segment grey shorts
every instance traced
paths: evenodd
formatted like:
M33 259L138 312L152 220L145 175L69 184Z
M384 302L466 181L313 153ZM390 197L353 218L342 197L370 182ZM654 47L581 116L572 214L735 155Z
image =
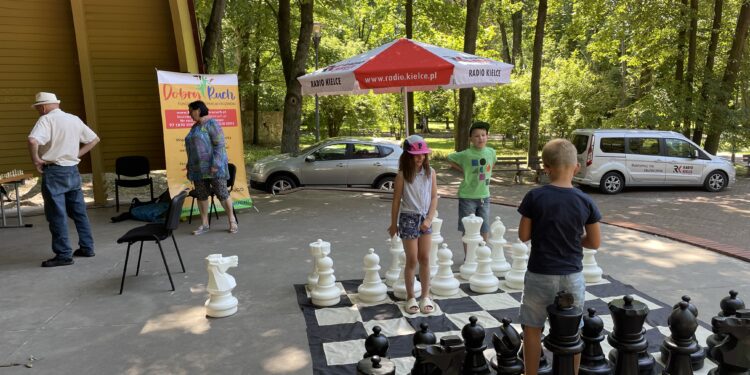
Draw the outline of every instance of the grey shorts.
M582 309L585 298L585 280L582 272L566 275L550 275L538 274L526 271L524 285L519 315L519 323L526 326L533 327L543 327L547 316L546 307L554 302L555 297L558 291L564 290L574 295L574 305Z
M490 197L487 198L477 199L459 198L459 207L458 230L464 234L465 234L465 229L461 219L472 214L482 218L483 222L480 231L482 233L490 233Z
M432 232L430 227L425 231L420 230L420 226L425 219L425 217L420 214L414 213L400 213L399 218L398 227L399 225L399 234L400 238L405 239L415 239L419 238L422 234L431 234Z
M229 197L229 193L226 179L202 179L204 180L193 181L195 193L198 200L202 201L207 200L212 193L221 201L225 200Z

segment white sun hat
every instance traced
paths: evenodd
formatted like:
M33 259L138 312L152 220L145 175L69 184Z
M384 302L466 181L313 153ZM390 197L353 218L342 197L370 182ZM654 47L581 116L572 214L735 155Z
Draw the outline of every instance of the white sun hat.
M59 104L61 101L57 99L56 95L54 93L42 92L38 92L36 95L35 99L35 103L30 106L33 108L38 105L51 104Z

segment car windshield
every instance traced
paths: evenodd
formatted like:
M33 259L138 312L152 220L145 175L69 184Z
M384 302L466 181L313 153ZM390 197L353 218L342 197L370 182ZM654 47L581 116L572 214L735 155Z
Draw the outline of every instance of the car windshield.
M320 141L301 150L297 152L293 153L292 154L291 152L292 156L297 156L301 154L305 154L316 148L326 142L327 141Z

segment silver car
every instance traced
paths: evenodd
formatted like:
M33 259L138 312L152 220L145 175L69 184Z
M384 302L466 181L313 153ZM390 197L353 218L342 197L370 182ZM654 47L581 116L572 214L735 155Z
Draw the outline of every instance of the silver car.
M387 140L372 138L337 137L324 140L293 154L282 154L268 157L260 160L254 164L250 176L251 187L273 193L307 185L327 185L368 186L383 190L393 190L393 182L398 170L398 161L402 151L399 144Z

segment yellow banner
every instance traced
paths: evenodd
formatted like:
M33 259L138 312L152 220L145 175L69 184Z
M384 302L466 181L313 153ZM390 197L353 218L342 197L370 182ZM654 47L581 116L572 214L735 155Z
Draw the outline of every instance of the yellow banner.
M245 168L237 75L232 74L214 75L206 75L161 71L157 71L162 117L166 163L166 171L170 194L174 198L181 190L192 189L192 183L188 180L186 171L187 157L184 140L194 123L188 112L188 104L201 99L209 109L209 116L213 117L221 126L224 133L228 160L237 167L235 182L231 194L235 209L252 207L252 201L249 195ZM187 199L181 215L190 215L190 199ZM224 210L217 201L216 207L219 211ZM197 204L192 214L197 214Z

